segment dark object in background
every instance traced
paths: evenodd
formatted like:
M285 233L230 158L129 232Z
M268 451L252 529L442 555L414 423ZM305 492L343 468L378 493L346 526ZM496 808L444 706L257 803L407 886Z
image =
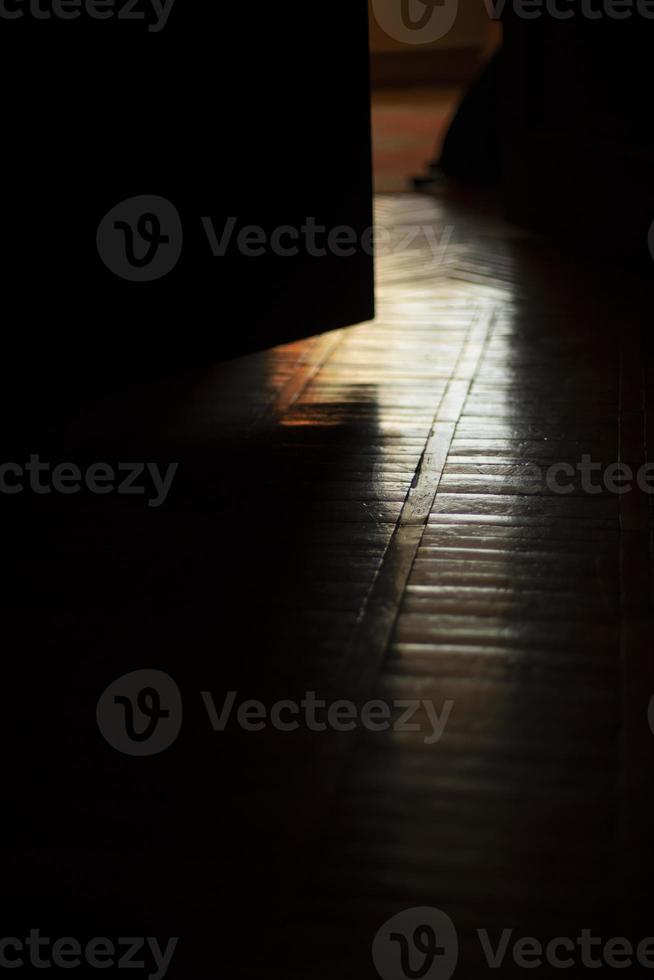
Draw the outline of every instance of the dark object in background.
M415 179L414 184L417 188L424 187L444 176L466 183L481 185L495 184L501 179L502 169L504 100L502 79L503 61L501 48L484 67L481 73L465 94L450 125L443 144L440 157L432 162L426 175Z
M364 0L342 0L316 12L302 4L258 5L247 18L228 5L182 0L174 4L164 29L150 32L147 22L112 19L36 20L28 15L3 23L0 41L1 129L4 148L0 192L4 231L0 230L0 257L3 267L3 351L5 365L10 354L45 386L55 377L59 395L83 375L97 383L112 382L131 372L206 362L372 318L373 314L373 261L360 242L372 223L367 9ZM149 194L168 200L180 215L184 240L179 262L169 274L153 282L130 282L115 275L101 262L95 240L101 219L121 201ZM312 255L301 245L297 255L246 256L232 243L224 257L214 257L201 219L211 218L219 239L229 219L236 219L235 236L248 225L262 227L267 241L279 225L301 229L309 219L326 228L348 226L357 241L349 255ZM135 239L135 253L143 258L148 241ZM143 230L157 238L157 229L148 218Z
M445 175L455 177L468 182L488 184L499 181L502 171L503 93L502 78L503 62L501 49L499 49L465 95L445 138L439 163L441 169Z
M642 17L639 4L621 13L621 19L605 15L593 20L584 17L579 2L565 4L573 13L567 20L555 20L549 14L530 22L509 11L504 20L508 120L505 193L509 219L532 229L579 242L592 250L651 261L648 249L648 230L654 218L654 128L651 110L651 52L654 41L654 20ZM592 8L602 8L598 0Z
M242 814L238 782L250 783L238 733L227 745L190 720L185 730L208 750L171 769L162 755L148 761L115 752L99 735L94 708L107 679L165 660L159 637L173 656L172 674L186 662L187 708L203 688L230 689L229 664L239 667L234 689L261 681L247 648L278 669L270 635L256 633L249 647L240 626L248 597L275 575L275 557L291 538L279 509L297 513L303 502L262 491L260 469L276 465L265 435L253 446L241 416L255 415L272 395L264 356L254 362L254 396L234 425L225 406L242 393L222 390L217 359L372 317L373 263L368 250L350 243L348 253L246 256L234 248L214 258L201 219L211 217L218 236L230 218L270 234L280 226L347 226L360 243L372 224L367 11L365 0L340 0L324 8L297 2L253 7L177 0L164 30L153 34L139 21L3 21L0 25L3 160L1 177L2 347L0 386L3 478L22 466L126 467L162 460L188 473L187 488L165 514L129 493L1 492L0 509L4 564L3 772L12 797L5 808L3 936L26 936L33 927L48 936L183 936L168 977L235 976L220 964L239 948L234 927L242 920L250 947L257 944L262 876L276 893L278 828L285 832L288 816L271 819L265 789L259 811ZM141 194L165 198L182 218L184 241L178 265L153 283L117 278L102 262L95 243L100 220L120 202ZM137 263L146 259L146 237L172 236L153 204L143 215L145 239L134 243ZM249 502L236 521L231 498ZM129 233L128 215L117 213L114 220ZM270 360L283 376L285 355ZM198 418L197 439L184 424Z
M507 217L515 223L601 253L623 257L652 268L648 237L654 218L654 125L652 121L649 70L654 33L654 20L643 17L638 4L617 17L601 14L600 0L592 7L596 19L590 19L577 1L565 5L565 19L554 18L545 6L536 19L526 19L506 5L503 46L464 97L445 139L441 157L431 165L427 174L414 180L415 188L428 190L444 176L469 184L503 184Z

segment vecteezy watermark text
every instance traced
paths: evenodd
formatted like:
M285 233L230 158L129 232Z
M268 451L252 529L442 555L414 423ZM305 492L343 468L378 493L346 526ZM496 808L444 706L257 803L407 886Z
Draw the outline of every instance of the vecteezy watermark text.
M654 970L654 936L634 942L624 937L602 938L590 928L581 928L576 936L558 936L543 938L520 935L511 927L492 933L483 928L477 928L476 936L487 967L491 970L507 969L510 965L529 971L545 967L552 969L599 969L603 967L626 969L636 965L643 969ZM459 963L459 937L452 918L440 909L432 907L417 907L397 913L378 930L372 945L372 958L381 980L407 980L418 977L428 980L450 980Z
M163 30L168 22L175 0L0 0L0 20L16 21L27 18L38 21L75 21L81 18L97 21L116 20L122 22L134 22L146 24L149 32L158 33Z
M605 19L612 20L625 20L637 15L646 20L654 20L654 0L485 0L485 4L490 17L495 20L500 20L507 7L520 19L533 20L546 16L554 20L569 20L576 17L592 21Z
M97 495L115 494L122 495L151 495L147 502L149 507L158 508L166 501L178 468L178 463L169 464L163 473L156 463L132 462L118 463L115 467L105 462L92 463L85 469L74 463L66 462L55 464L42 460L38 454L31 454L28 461L23 463L13 462L0 463L0 494L13 496L27 491L39 495L61 494L66 495L77 494L84 490Z
M81 967L90 967L97 970L116 969L140 969L146 971L147 980L163 980L167 973L178 942L178 937L169 938L163 947L155 937L122 937L115 940L105 937L95 937L83 942L71 936L54 939L40 934L40 929L30 929L29 935L23 938L13 937L0 938L0 969L14 969L26 966L38 969L56 968L69 970Z
M607 493L621 495L631 492L635 486L643 492L650 495L654 494L654 463L644 463L636 470L627 463L619 462L612 462L606 465L594 460L590 454L584 454L576 464L566 461L555 462L546 467L532 462L525 463L521 473L525 486L525 492L537 494L545 488L556 495L568 495L576 491L592 495Z
M441 258L452 236L453 229L450 225L444 228L440 238L434 226L406 224L392 227L380 226L376 229L369 227L360 232L350 226L343 225L330 228L310 216L299 226L287 225L275 227L271 232L258 225L246 225L239 228L238 217L230 216L219 228L210 217L206 216L201 219L214 257L224 257L233 246L243 256L255 258L270 254L283 258L305 254L313 258L322 258L328 255L345 258L352 257L359 251L371 257L387 254L399 254L409 249L420 239L426 240L434 259Z
M422 734L424 745L434 745L441 739L454 707L453 700L445 701L439 711L431 700L420 699L370 700L360 706L352 700L319 698L314 691L306 692L299 700L281 699L268 706L258 699L239 699L238 691L230 691L218 699L208 690L193 698L197 709L201 706L214 733L222 733L231 725L250 733L260 733L269 728L285 734L303 730L315 733L331 731L345 734L360 729L375 733L393 732ZM178 685L168 673L153 669L142 669L126 674L114 681L104 690L97 703L96 718L100 732L111 746L124 754L143 756L158 754L171 746L181 732L183 713L182 697Z
M359 254L370 256L397 255L419 246L423 265L428 247L434 267L439 266L444 259L454 231L454 227L423 224L382 225L361 228L345 225L328 226L312 215L294 224L264 226L245 223L235 216L220 219L205 215L183 224L180 214L170 200L154 195L141 195L120 202L103 217L98 227L96 241L99 256L106 267L118 277L135 282L153 282L171 273L182 257L184 234L201 235L207 257L219 260L235 254L254 260L269 256L284 259L305 256L311 259L322 259L328 256L339 259L347 259Z
M387 702L380 699L368 701L360 709L353 700L341 699L330 702L317 698L315 692L309 692L299 701L288 699L277 701L268 709L263 702L256 700L241 701L234 715L238 692L230 691L223 700L219 711L211 692L204 691L202 697L214 731L224 731L232 719L245 731L260 732L269 727L281 732L296 732L303 727L312 732L325 732L330 729L336 732L347 733L361 727L370 732L388 732L405 733L422 731L422 712L429 724L429 731L423 738L424 744L432 745L440 741L454 705L454 701L446 701L439 715L433 701L408 699Z
M500 20L507 9L518 19L532 21L545 17L555 21L567 21L574 18L592 21L609 20L624 20L637 17L647 21L654 20L654 0L483 0L490 20ZM453 29L458 16L459 0L372 0L373 13L380 28L390 37L404 44L417 45L429 45L445 37Z

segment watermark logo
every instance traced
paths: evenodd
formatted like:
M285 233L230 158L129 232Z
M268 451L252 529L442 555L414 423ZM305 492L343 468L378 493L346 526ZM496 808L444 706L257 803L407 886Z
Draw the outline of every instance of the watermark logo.
M213 733L224 733L230 725L252 734L273 730L287 735L302 731L316 733L349 733L361 730L371 733L390 733L418 738L427 746L437 745L442 739L454 707L454 701L446 700L439 710L432 700L405 699L392 701L372 700L360 705L346 699L330 701L317 697L315 691L307 691L300 700L285 699L276 701L269 706L258 700L249 699L240 701L238 691L228 691L221 700L215 699L211 691L203 691L189 703L202 711ZM140 756L157 754L169 747L180 733L182 721L182 699L178 686L170 676L157 670L138 670L120 678L106 688L97 704L97 723L106 741L120 752Z
M624 969L637 965L643 969L654 969L654 937L646 937L638 942L622 937L603 938L590 928L582 928L576 937L558 936L543 940L532 936L521 936L512 928L505 928L499 933L491 934L487 929L477 928L476 933L480 951L489 970L497 971L516 968L530 971L543 967L566 970L571 968L598 969L604 967ZM457 932L449 916L437 909L422 907L403 911L386 922L378 932L373 942L373 962L382 980L449 980L458 965L459 951Z
M406 44L419 45L430 44L446 36L454 25L458 12L458 0L372 0L372 8L376 19L380 27L389 37Z
M452 921L446 913L434 907L417 907L400 912L387 921L378 931L372 944L372 955L375 968L382 980L449 980L457 966L459 953L458 934Z
M242 223L236 215L217 220L205 214L199 219L210 256L215 260L237 255L255 260L268 256L290 259L302 256L314 259L329 258L347 259L363 254L372 257L403 254L417 247L424 253L429 248L435 269L446 260L454 230L453 226L438 227L432 224L411 224L358 228L348 225L329 226L308 215L300 224L269 227ZM97 246L102 261L118 277L137 282L150 282L166 276L179 261L182 249L183 231L180 216L171 202L157 196L139 196L125 201L113 208L101 221L97 235Z
M183 709L181 694L175 681L167 674L159 670L143 669L124 675L108 686L99 699L96 714L97 724L105 740L118 751L124 754L143 757L158 754L170 747L180 733L182 723Z
M564 21L576 18L593 21L602 20L623 20L637 17L647 21L654 19L654 0L483 0L490 20L500 20L506 10L510 10L513 16L526 21L537 20L544 17L554 21ZM458 13L458 0L372 0L373 11L380 28L390 37L404 44L431 44L445 37L453 27Z
M84 468L72 462L64 462L56 464L41 460L40 454L31 454L28 461L21 463L14 461L0 462L0 495L14 496L23 493L31 493L41 496L54 494L71 495L87 492L97 495L117 494L122 495L139 495L147 499L147 507L158 508L166 501L178 468L178 463L169 464L164 472L156 463L129 462L113 466L105 462L94 463Z
M95 0L0 0L0 19L11 21L21 20L26 17L38 22L49 21L76 21L82 18L94 21L115 20L121 22L135 22L142 25L147 24L147 30L151 33L158 33L164 29L168 22L175 0Z
M105 936L90 938L85 942L73 936L67 936L55 939L42 935L39 929L31 929L28 935L22 938L9 936L0 938L0 969L15 969L26 966L36 969L57 969L68 970L77 968L97 970L116 969L141 969L149 980L164 980L180 937L171 937L163 946L156 937L119 937L116 941Z
M613 462L606 464L593 460L591 454L583 454L580 461L575 464L565 461L551 463L546 469L536 463L528 462L522 465L522 473L523 487L526 494L540 494L544 490L557 495L567 495L575 493L582 493L596 496L605 493L622 496L635 490L634 481L638 490L648 495L654 495L654 463L644 463L636 470L627 463Z
M180 215L174 206L164 198L152 195L144 195L125 200L114 207L102 220L98 229L96 241L100 257L109 270L119 277L134 282L150 282L163 278L175 268L181 255L183 243L183 230Z
M331 731L345 733L360 729L373 733L392 732L398 734L416 733L426 746L439 744L454 707L454 700L445 701L439 713L433 701L412 699L395 700L391 703L380 700L368 701L360 707L351 700L341 699L329 702L316 696L316 692L309 690L299 702L289 699L274 702L269 709L263 702L256 700L242 701L235 710L239 692L229 691L220 706L209 691L202 691L201 696L214 732L223 732L232 719L242 730L255 733L271 728L284 733L293 733L302 729L316 733Z

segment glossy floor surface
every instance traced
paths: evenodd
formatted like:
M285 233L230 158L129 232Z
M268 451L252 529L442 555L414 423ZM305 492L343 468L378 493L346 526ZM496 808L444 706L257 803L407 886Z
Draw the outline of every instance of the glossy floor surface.
M57 717L66 719L68 742L52 745L53 769L42 790L58 803L39 832L40 852L16 857L48 871L53 901L72 916L82 901L95 935L108 932L102 910L111 904L123 935L180 935L172 976L362 979L376 976L370 945L385 921L405 909L433 906L450 915L460 939L459 977L488 976L476 930L487 929L495 947L505 928L543 942L589 928L602 937L648 935L654 740L647 718L653 675L649 494L585 490L576 466L590 455L596 485L612 463L645 464L652 371L647 342L648 285L584 255L572 257L504 226L493 210L474 202L401 196L380 198L377 321L125 392L80 421L67 433L71 455L180 462L166 505L148 511L140 498L93 499L80 510L55 501L28 571L46 596L36 624L65 655L45 673L58 687ZM150 760L122 757L99 739L93 723L98 692L118 675L149 666L168 672L183 690L185 727L173 747ZM396 722L408 701L420 703L409 729L376 731L357 723L352 731L245 731L232 719L223 733L211 731L201 692L211 691L218 709L230 690L242 701L348 700L360 708L372 699L390 705ZM58 793L57 752L73 753L66 794ZM501 976L515 969L508 952Z

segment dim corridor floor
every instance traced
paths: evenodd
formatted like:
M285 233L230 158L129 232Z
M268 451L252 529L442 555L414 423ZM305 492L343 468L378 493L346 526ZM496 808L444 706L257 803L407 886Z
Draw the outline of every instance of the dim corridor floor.
M87 842L90 872L75 883L91 912L113 896L124 914L181 934L178 962L198 976L372 979L371 943L383 922L404 909L429 905L447 912L459 933L461 977L487 976L474 930L549 938L592 928L603 936L648 935L654 742L647 711L654 689L651 588L651 497L636 487L626 493L584 490L578 466L590 455L596 482L618 461L637 470L647 462L653 366L647 283L619 269L540 242L503 224L491 207L407 195L380 197L377 321L164 380L117 396L71 427L65 438L79 450L180 462L166 505L146 517L128 497L108 511L94 499L82 518L63 507L60 521L48 523L38 576L49 583L48 621L56 636L72 630L69 689L62 711L86 718L95 692L122 672L153 665L175 676L186 699L183 735L172 750L138 769L106 749L102 773L80 761L75 781L94 786L93 801L79 791L85 821L102 820L105 837ZM384 704L418 703L410 730L282 731L209 730L199 692L271 704L307 698ZM76 844L64 834L49 843L53 868L63 869ZM80 609L73 625L61 612L63 596L74 592ZM70 574L64 583L57 577L57 556L65 552ZM116 862L114 852L134 847L128 867ZM434 742L433 713L445 723Z

